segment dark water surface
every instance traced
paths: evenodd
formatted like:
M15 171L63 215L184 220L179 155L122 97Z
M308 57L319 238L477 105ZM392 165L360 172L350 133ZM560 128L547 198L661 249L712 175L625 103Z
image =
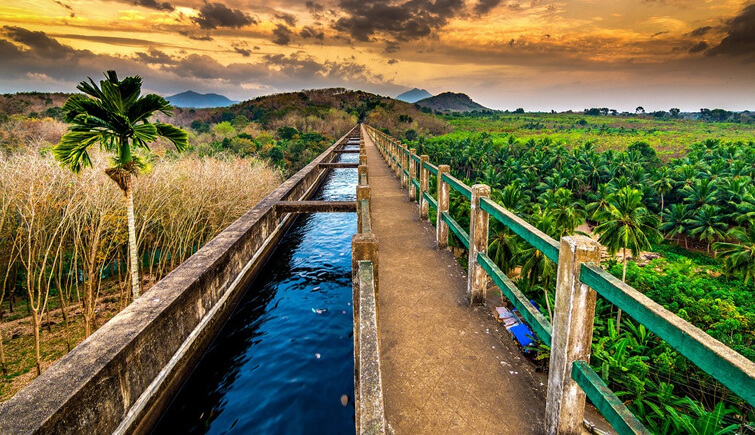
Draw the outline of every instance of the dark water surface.
M153 434L231 434L354 434L352 313L351 296L351 237L356 231L355 213L320 213L301 216L283 239L256 280L250 284L231 317L153 430ZM355 200L356 169L333 169L314 199L327 200ZM357 161L359 156L346 154L341 161ZM342 395L348 396L348 404L342 405Z

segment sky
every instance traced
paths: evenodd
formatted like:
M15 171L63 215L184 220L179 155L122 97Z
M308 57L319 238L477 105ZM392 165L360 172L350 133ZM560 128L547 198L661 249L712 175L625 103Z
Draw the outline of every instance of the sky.
M327 87L344 87L394 96L415 86L435 94L448 91L465 93L488 108L546 111L606 107L633 112L638 105L649 111L677 108L694 112L703 107L755 111L755 3L751 0L386 0L239 0L215 2L211 0L3 0L0 4L0 92L39 91L75 92L76 84L87 77L100 79L105 70L114 69L121 75L142 75L145 90L167 96L188 90L219 93L239 101L266 94Z

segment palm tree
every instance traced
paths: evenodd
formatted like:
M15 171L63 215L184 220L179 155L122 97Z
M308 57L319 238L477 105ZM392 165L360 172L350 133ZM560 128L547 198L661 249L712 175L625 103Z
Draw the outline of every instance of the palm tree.
M727 235L739 243L723 242L718 242L714 243L713 248L717 251L716 256L723 259L725 270L730 273L735 272L741 272L744 277L745 284L752 278L755 283L755 225L750 225L748 229L740 228L735 228L729 231Z
M688 205L681 203L677 203L672 205L661 214L663 220L660 226L660 230L665 232L667 237L676 237L677 244L681 235L685 234L686 230L685 221L689 218L690 214ZM687 241L685 238L685 249L687 246Z
M662 167L658 169L657 176L656 180L653 182L653 186L660 195L661 201L660 214L661 212L661 221L663 216L663 212L665 208L664 197L665 195L673 190L674 186L674 181L668 168L666 167Z
M99 144L100 148L112 154L112 166L104 172L123 190L126 203L129 235L129 255L132 291L134 299L140 294L133 199L133 178L146 163L134 153L140 150L149 150L149 144L161 137L171 142L179 152L187 145L188 134L173 125L148 121L157 111L172 116L172 106L164 98L154 94L141 95L142 80L138 75L119 80L115 71L107 71L99 86L89 77L89 82L83 81L76 87L84 94L71 95L62 109L70 129L53 149L54 156L61 164L76 173L92 165L88 150L93 144Z
M607 247L609 252L613 255L621 248L623 256L622 282L626 281L627 257L627 248L631 251L635 259L641 251L651 248L651 241L660 236L657 229L659 221L657 217L649 212L643 202L642 192L627 186L608 196L607 200L609 207L596 213L596 220L602 223L595 228L595 232L599 234L599 242ZM621 310L619 308L616 325L617 333L620 329Z
M545 212L553 217L555 227L560 228L560 236L568 235L573 233L575 228L584 223L586 215L583 201L574 198L571 190L562 188L557 188L559 189L546 191L541 197L541 201L545 204Z
M724 220L725 216L721 212L721 208L717 206L706 204L700 208L688 219L683 222L688 227L688 234L692 236L696 236L698 240L707 242L707 252L710 252L711 245L714 240L723 238L728 226Z

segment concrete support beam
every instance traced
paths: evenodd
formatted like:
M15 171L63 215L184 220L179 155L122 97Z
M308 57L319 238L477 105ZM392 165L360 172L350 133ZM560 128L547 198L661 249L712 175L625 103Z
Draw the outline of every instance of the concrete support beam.
M307 213L330 212L354 212L356 209L356 202L350 201L280 201L276 203L276 212L279 214L292 213Z
M586 285L580 282L581 264L587 262L599 264L600 258L599 243L585 236L569 236L561 239L560 244L553 327L546 409L546 434L581 434L585 404L585 394L571 376L573 361L589 361L591 347L596 298L596 293Z
M338 150L333 150L334 153L349 154L357 154L361 151L360 150L356 150L350 149L349 150L343 149L336 149Z
M416 198L416 189L412 180L416 178L416 162L414 158L416 155L416 149L410 149L409 164L409 170L410 176L408 182L409 197L410 201L414 201Z
M425 163L429 162L429 155L420 155L420 191L418 195L419 197L419 214L420 220L428 220L429 210L429 204L423 194L429 190L429 170L425 167Z
M484 197L489 197L491 190L489 186L480 184L472 185L470 221L470 228L469 235L470 241L468 263L468 294L472 305L484 305L486 296L485 294L487 281L487 275L477 259L478 252L487 253L488 243L488 236L489 214L481 209L480 204L480 199Z
M355 163L344 163L338 162L340 163L320 163L318 166L321 168L357 168L359 164Z
M445 249L448 245L448 233L449 229L447 224L442 219L442 212L449 212L450 198L450 186L447 182L443 181L443 174L450 173L450 165L438 165L438 196L437 200L438 208L436 216L436 231L437 249Z

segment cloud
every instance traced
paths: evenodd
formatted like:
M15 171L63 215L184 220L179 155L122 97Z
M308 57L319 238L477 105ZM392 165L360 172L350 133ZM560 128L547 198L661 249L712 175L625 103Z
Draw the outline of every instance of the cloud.
M273 37L272 42L279 45L288 45L291 40L291 36L293 32L287 27L279 23L273 31Z
M386 41L385 53L394 53L400 51L400 46L397 42L393 41Z
M184 36L187 36L189 39L201 41L211 41L214 39L208 34L202 35L194 32L188 31L179 31L178 33Z
M275 15L275 18L282 20L285 23L290 26L295 26L297 21L297 18L293 15L284 13L280 13Z
M62 2L58 0L54 0L55 3L66 9L70 11L73 11L72 7L69 5L65 4Z
M703 36L709 32L712 28L711 26L703 26L705 27L700 27L688 33L688 36L694 36L696 37Z
M173 5L169 3L165 2L161 3L155 0L126 0L125 2L132 5L137 6L158 10L167 11L172 11L175 9Z
M341 0L340 7L347 15L340 18L334 24L335 29L348 34L356 40L366 42L371 40L375 34L387 34L399 41L405 41L430 36L432 32L446 25L449 19L461 11L464 6L463 0L410 0L403 2L392 2L388 3L378 0Z
M692 54L704 51L705 50L709 47L707 42L703 41L699 42L689 49L689 53L693 53Z
M244 12L238 9L231 9L220 3L206 3L200 10L199 16L191 19L203 29L215 29L219 27L240 28L252 24L256 24L256 20Z
M474 11L481 15L485 15L501 3L501 0L479 0L477 4L474 7Z
M176 62L174 58L167 54L161 51L154 48L150 48L146 53L142 52L137 52L134 56L135 60L145 63L151 64L174 65Z
M655 38L657 36L664 35L662 34L667 34L670 32L668 31L660 31L651 35L651 38Z
M319 13L324 11L324 6L316 2L311 1L307 1L305 4L308 10L312 12Z
M388 65L393 65L398 63L400 62L396 59L392 58L393 59L389 59L387 62Z
M40 57L51 59L57 59L64 58L75 52L71 47L62 45L56 40L47 36L43 31L31 31L24 28L12 26L3 26L5 33L11 40L27 46L30 52Z
M236 53L240 54L244 57L248 57L252 54L252 50L249 49L247 44L244 42L237 42L239 43L234 43L233 42L232 47Z
M727 21L725 27L727 34L718 45L710 49L706 54L711 55L747 56L755 59L755 2L747 6L741 11L739 15Z
M312 38L323 40L324 38L324 32L320 30L314 28L310 26L306 26L300 31L299 35L303 38L307 39Z

